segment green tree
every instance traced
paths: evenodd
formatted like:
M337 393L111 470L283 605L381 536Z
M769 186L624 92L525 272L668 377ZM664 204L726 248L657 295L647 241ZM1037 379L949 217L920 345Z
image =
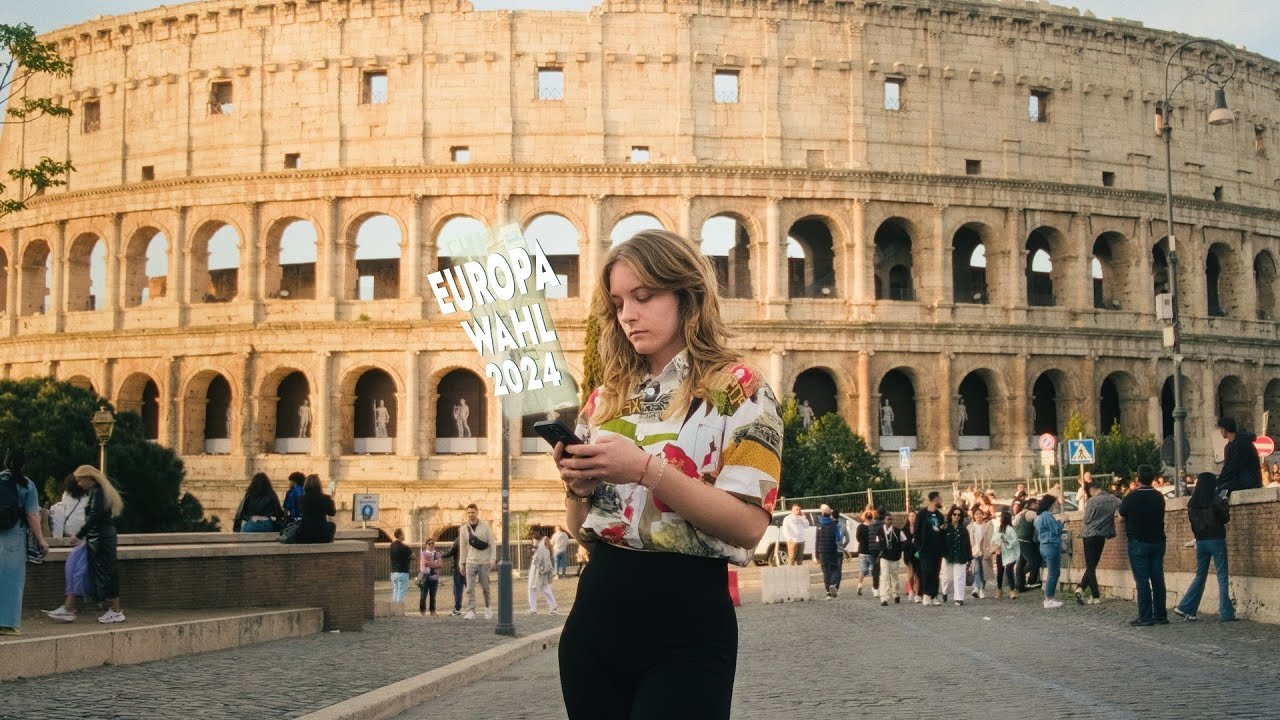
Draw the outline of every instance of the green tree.
M584 341L583 362L584 376L580 385L581 401L584 404L591 393L603 383L603 367L600 359L598 346L600 333L598 321L595 315L591 314L587 316Z
M807 496L856 492L871 488L879 490L897 486L889 472L880 465L878 455L870 450L864 440L853 432L839 413L828 413L815 420L807 430L803 427L794 398L787 398L782 405L784 432L781 494L788 496Z
M1118 423L1114 423L1107 434L1098 439L1096 451L1096 462L1091 469L1094 475L1108 473L1122 474L1126 478L1132 478L1136 473L1137 467L1144 464L1149 465L1159 473L1164 466L1158 441L1152 436L1140 437L1126 435L1121 429Z
M110 406L91 392L48 377L16 381L0 380L0 445L23 448L28 458L26 472L42 489L47 502L60 497L63 478L81 464L97 465L99 446L89 420L100 405ZM107 446L107 467L112 480L125 499L125 511L117 522L121 532L175 532L219 529L219 518L204 519L202 506L193 495L180 491L185 473L180 459L171 450L145 439L139 415L125 412L117 414L113 434Z
M55 42L39 42L30 24L0 25L0 43L8 57L0 62L0 107L7 108L0 123L0 130L33 122L43 117L70 118L71 110L47 97L34 97L27 92L32 79L41 75L69 78L73 64L58 54ZM46 188L64 185L74 168L70 162L57 161L43 155L31 166L5 169L7 176L22 188L17 195L0 198L0 217L26 209L26 202ZM7 186L0 182L0 196L4 195Z

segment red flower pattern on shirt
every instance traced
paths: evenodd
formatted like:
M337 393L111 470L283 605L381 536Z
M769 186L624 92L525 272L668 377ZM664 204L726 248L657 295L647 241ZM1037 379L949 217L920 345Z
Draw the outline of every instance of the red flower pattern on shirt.
M777 487L768 492L762 502L762 507L767 511L773 511L778 493Z

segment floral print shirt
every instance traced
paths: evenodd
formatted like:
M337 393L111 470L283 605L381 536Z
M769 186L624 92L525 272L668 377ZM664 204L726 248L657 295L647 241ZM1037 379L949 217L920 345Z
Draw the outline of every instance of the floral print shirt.
M597 387L582 408L576 434L590 444L609 434L625 438L691 477L699 479L769 512L773 511L780 475L783 425L776 398L759 371L745 364L734 364L709 379L702 398L694 398L687 411L661 418L689 373L688 351L682 351L656 376L648 376L624 404L623 414L595 427L589 423L600 391ZM581 533L584 542L601 541L631 549L672 552L727 560L743 567L751 560L755 548L737 548L695 527L637 483L623 484L600 483L594 492Z

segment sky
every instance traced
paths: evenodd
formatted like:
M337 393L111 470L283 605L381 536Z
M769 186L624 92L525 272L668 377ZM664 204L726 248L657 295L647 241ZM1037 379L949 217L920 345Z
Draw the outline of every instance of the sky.
M1280 59L1280 34L1274 31L1280 24L1280 3L1275 0L1215 0L1211 2L1176 2L1172 0L1060 0L1054 4L1092 12L1100 18L1120 17L1140 21L1150 27L1221 39L1275 59ZM19 0L0 0L0 23L28 22L42 32L85 21L101 14L120 14L153 8L165 4L154 0L60 0L26 3ZM598 3L588 0L471 0L478 10L500 9L585 10Z

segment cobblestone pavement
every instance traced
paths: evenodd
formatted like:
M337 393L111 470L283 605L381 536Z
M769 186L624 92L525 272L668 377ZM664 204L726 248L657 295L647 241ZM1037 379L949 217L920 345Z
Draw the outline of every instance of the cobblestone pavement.
M1083 607L1071 602L1059 610L1044 610L1035 592L1015 601L975 600L963 607L880 606L869 597L849 594L837 600L778 605L746 604L739 612L741 646L733 715L734 719L820 718L835 710L837 716L989 718L1013 709L1015 716L1053 718L1280 718L1280 670L1275 649L1280 643L1280 627L1243 622L1227 624L1208 617L1190 624L1174 618L1171 625L1136 629L1127 624L1136 612L1133 603L1118 601ZM399 720L425 720L429 718L564 719L555 654L550 651L523 661L460 692L451 693L403 714ZM784 664L799 660L799 670L783 670Z
M452 604L451 580L445 580L437 602L447 613L436 618L419 618L416 613L416 588L411 588L413 614L402 618L385 618L365 623L365 630L357 633L326 633L229 650L128 666L96 668L60 675L0 683L0 720L173 720L231 720L292 718L461 659L509 640L494 633L495 621L467 621L446 615ZM525 581L515 581L515 626L522 636L560 625L564 616L526 615ZM555 592L567 612L576 583L571 580L554 583ZM496 603L496 575L493 582Z

